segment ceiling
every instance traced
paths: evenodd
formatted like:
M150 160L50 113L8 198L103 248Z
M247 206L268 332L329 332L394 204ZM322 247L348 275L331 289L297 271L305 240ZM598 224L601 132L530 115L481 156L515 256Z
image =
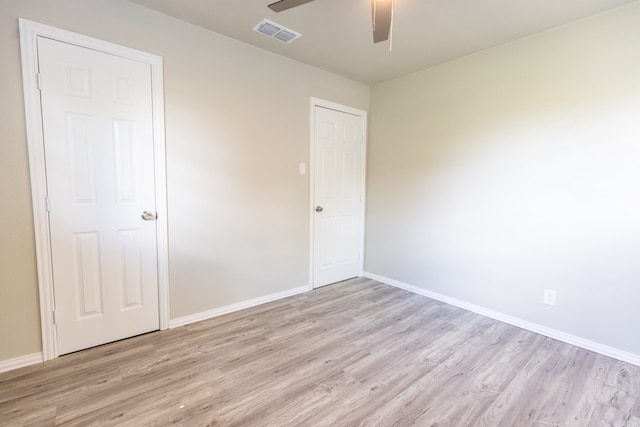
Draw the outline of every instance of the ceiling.
M631 0L395 0L392 51L388 42L372 43L371 0L319 0L279 13L272 12L266 5L276 0L128 0L138 4L229 37L366 84L373 84L404 75L559 26L637 1ZM303 36L289 45L253 31L253 27L266 18L300 33Z

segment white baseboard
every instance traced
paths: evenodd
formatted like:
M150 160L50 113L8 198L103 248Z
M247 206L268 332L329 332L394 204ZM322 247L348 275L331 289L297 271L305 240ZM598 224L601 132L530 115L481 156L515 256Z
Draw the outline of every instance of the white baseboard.
M0 373L36 364L41 363L44 361L42 352L21 356L14 358L0 361Z
M306 292L312 290L311 285L295 288L285 291L268 295L215 309L186 316L170 320L169 327L173 328L205 320L233 312L270 302Z
M628 352L592 341L558 330L550 328L512 316L483 307L414 286L392 279L364 271L363 276L402 289L476 313L502 322L582 348L628 363L638 366L640 366L640 355Z

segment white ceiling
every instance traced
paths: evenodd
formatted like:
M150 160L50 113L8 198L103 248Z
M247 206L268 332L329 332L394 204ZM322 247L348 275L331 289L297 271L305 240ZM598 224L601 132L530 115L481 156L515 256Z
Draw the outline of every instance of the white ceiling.
M229 37L367 84L372 84L407 74L543 31L637 1L629 0L395 0L393 36L393 48L390 52L388 43L372 44L370 0L319 0L279 13L273 12L266 6L276 0L129 0L138 4ZM253 27L266 18L301 33L302 37L289 45L253 31Z

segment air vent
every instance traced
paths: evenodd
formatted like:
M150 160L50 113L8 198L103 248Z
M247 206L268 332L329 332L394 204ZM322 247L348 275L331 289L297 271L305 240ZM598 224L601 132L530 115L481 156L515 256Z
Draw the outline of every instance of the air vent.
M301 37L301 34L266 19L265 19L254 27L253 30L275 39L279 40L285 43L290 43L297 39L297 38Z

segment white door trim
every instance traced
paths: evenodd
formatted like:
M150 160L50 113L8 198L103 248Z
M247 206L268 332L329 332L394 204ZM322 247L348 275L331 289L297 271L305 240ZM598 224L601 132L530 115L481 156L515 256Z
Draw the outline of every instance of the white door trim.
M362 220L360 225L361 231L360 253L361 255L358 270L359 275L363 275L364 257L364 241L366 193L366 167L367 127L367 112L365 111L317 98L311 96L310 109L310 151L309 176L309 188L310 196L309 200L310 234L309 241L310 239L309 264L310 266L309 279L312 289L317 287L315 283L314 276L315 267L314 262L314 223L316 216L314 215L315 203L315 113L316 107L321 107L357 116L361 118L362 122L362 137L363 145L361 175L361 193L363 198L361 206L361 216Z
M154 155L154 161L156 184L156 207L158 214L157 224L159 315L160 330L169 328L168 269L168 255L165 152L163 82L163 68L162 57L24 19L19 19L27 136L35 233L43 354L44 360L49 360L58 356L53 315L54 305L49 226L46 201L46 178L40 95L38 85L37 37L44 37L80 46L134 60L150 65L152 76Z

